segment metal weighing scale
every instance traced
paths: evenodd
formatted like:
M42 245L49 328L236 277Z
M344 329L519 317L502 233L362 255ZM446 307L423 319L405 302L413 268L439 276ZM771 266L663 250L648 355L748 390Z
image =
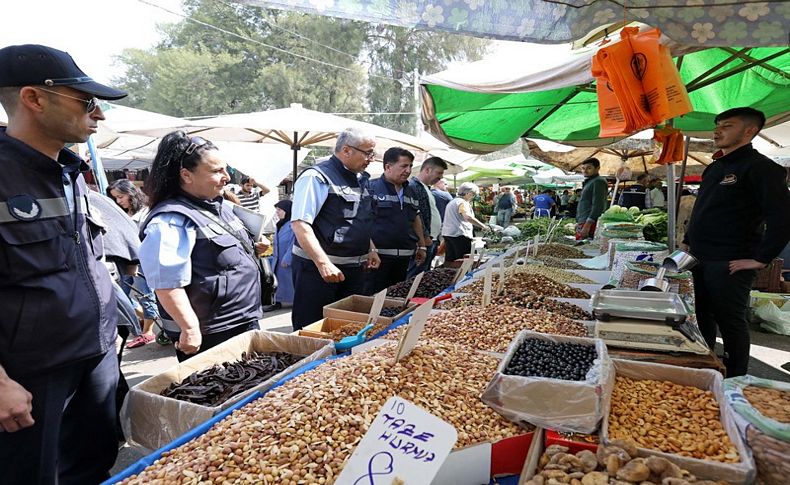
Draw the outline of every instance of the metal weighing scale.
M682 251L675 251L665 259L656 276L643 281L639 285L641 291L602 289L593 295L591 303L592 312L596 319L596 336L612 346L638 349L701 354L705 355L710 353L692 315L679 295L668 292L669 284L664 277L667 271L683 271L695 265L697 261L689 254Z

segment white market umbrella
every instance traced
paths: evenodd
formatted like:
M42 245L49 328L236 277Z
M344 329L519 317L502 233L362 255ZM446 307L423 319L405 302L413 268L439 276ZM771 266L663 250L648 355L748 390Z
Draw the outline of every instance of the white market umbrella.
M303 108L300 104L293 104L288 108L259 112L228 115L194 121L193 124L201 127L189 127L190 133L204 137L213 141L242 141L266 143L282 143L293 149L293 174L295 179L297 175L298 152L302 147L315 145L333 147L337 136L347 128L354 127L376 136L378 152L383 152L387 147L400 146L407 149L427 152L444 146L376 125ZM134 130L133 133L150 134L148 131Z

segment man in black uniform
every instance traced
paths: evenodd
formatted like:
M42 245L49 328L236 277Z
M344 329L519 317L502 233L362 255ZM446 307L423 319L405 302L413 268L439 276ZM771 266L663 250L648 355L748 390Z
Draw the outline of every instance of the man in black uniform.
M714 349L718 326L724 346L727 377L743 375L748 371L750 344L747 317L750 289L757 270L763 268L779 254L790 239L790 195L787 188L786 173L783 168L758 152L751 146L751 141L763 127L765 120L763 112L750 108L734 108L719 114L715 119L714 142L720 150L713 156L715 161L704 170L699 192L681 248L689 251L701 261L693 270L698 323L709 348Z
M0 160L5 176L0 177L0 432L0 481L4 484L94 484L106 479L117 455L115 398L118 370L114 344L116 336L116 307L110 277L101 260L103 252L102 227L96 210L88 203L87 188L82 173L89 168L77 155L64 148L67 143L85 142L104 117L96 99L120 99L127 94L95 82L80 70L67 53L41 45L25 45L0 48L0 101L9 117L7 129L0 129Z
M638 207L641 211L649 207L648 202L650 199L649 191L650 191L649 185L650 177L648 173L642 173L636 178L636 183L626 189L624 189L619 198L618 204L623 207L627 208L634 207Z

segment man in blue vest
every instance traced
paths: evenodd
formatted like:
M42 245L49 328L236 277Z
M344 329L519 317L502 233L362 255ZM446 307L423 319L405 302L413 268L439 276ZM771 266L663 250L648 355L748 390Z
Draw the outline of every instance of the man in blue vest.
M294 331L322 318L324 306L350 295L365 293L365 269L376 270L381 262L371 236L375 212L375 201L368 189L370 176L364 171L374 156L375 138L351 127L338 136L333 156L301 173L295 184L292 213L292 226L296 239L293 249L294 298L292 316Z
M116 305L109 273L103 263L102 222L88 200L88 190L82 174L89 167L75 154L64 148L67 143L85 142L104 118L98 99L120 99L127 94L99 84L82 72L66 52L39 45L23 45L0 48L0 102L9 116L7 129L0 129L0 162L6 175L0 178L0 465L0 481L4 484L95 484L106 479L117 455L115 393L119 372L114 347L116 336Z
M650 188L650 175L646 173L642 173L636 178L636 183L625 189L624 189L619 198L618 203L621 206L626 208L637 207L641 210L651 207Z
M551 217L551 211L556 206L556 202L552 196L550 195L551 191L550 189L544 189L541 194L538 195L533 198L534 209L533 216L534 218L547 217Z
M423 264L427 253L427 243L419 214L419 203L406 189L410 185L409 178L415 156L409 151L399 147L392 147L386 151L383 157L384 173L381 177L371 182L371 191L377 200L377 212L372 234L372 238L381 260L381 264L378 270L371 272L369 278L368 293L374 293L405 280L412 255L417 265Z
M507 186L502 188L502 193L495 199L496 219L498 224L503 227L507 227L508 226L517 206L517 201L509 186Z

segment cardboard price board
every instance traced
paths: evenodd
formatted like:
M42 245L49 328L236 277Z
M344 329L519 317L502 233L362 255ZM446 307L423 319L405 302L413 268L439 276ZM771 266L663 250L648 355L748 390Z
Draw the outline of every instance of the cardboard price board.
M374 323L376 322L377 318L381 313L386 297L387 289L385 288L375 295L368 318L367 324Z
M506 259L502 258L499 263L499 280L497 286L497 294L501 294L504 289L506 274L505 260Z
M414 348L424 327L431 310L432 310L435 300L432 298L415 309L410 318L410 322L406 327L404 333L399 342L398 348L396 349L395 360L396 364L402 358L408 355Z
M461 266L458 271L454 280L453 284L455 284L463 278L467 273L470 269L472 265L474 260L470 257L465 257Z
M484 279L482 306L484 307L488 306L491 302L492 296L492 279L493 273L492 266L488 265L485 270Z
M339 485L390 485L394 483L402 483L406 485L430 484L449 454L457 439L457 432L453 426L410 402L397 396L393 396L388 400L372 423L335 482Z
M420 272L415 278L407 294L406 299L406 304L408 304L414 296L424 275L424 272Z

